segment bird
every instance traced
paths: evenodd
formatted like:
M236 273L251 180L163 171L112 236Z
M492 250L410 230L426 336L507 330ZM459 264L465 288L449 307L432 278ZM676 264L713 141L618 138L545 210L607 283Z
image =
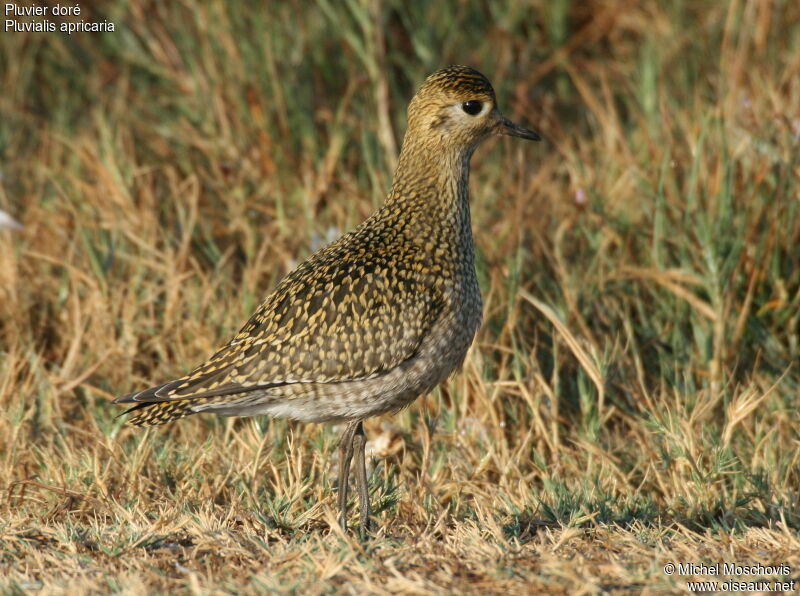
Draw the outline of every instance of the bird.
M193 414L208 413L224 416L266 415L306 422L346 423L339 444L337 522L347 532L348 490L351 463L355 457L355 483L359 504L359 530L364 536L373 530L365 460L366 437L363 422L366 418L399 411L437 386L461 367L482 320L482 302L475 268L469 194L470 160L477 146L491 136L504 135L535 141L542 140L537 132L513 122L500 112L493 87L485 76L470 66L450 65L427 76L411 100L407 112L407 127L389 193L383 204L359 226L312 254L278 283L236 335L208 359L182 378L116 398L113 403L130 405L128 423L139 426L158 425Z

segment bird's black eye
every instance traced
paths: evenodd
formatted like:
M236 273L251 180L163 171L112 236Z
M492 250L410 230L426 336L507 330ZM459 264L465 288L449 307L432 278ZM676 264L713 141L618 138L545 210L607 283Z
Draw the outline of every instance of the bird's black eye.
M483 105L480 101L474 100L470 100L462 103L461 107L463 111L469 115L474 116L478 114L482 111Z

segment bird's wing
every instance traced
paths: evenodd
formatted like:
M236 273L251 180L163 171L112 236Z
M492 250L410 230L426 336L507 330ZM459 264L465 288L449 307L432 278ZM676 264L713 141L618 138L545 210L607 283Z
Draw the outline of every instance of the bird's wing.
M260 390L291 383L331 383L368 378L383 374L415 355L422 341L441 313L444 302L421 261L379 251L345 251L341 254L326 254L338 251L336 243L313 256L285 278L232 340L193 372L178 380L118 398L115 403L146 402L209 397Z

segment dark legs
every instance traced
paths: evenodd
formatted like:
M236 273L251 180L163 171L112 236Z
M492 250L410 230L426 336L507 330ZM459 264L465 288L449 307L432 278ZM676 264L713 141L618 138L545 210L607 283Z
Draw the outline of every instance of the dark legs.
M351 460L355 454L356 486L359 498L360 514L360 531L365 535L370 529L370 508L365 459L365 450L366 438L361 420L349 422L342 436L339 447L340 459L338 496L339 516L339 523L343 530L347 530L347 516L348 484Z
M350 465L353 454L353 438L357 427L361 426L361 421L349 422L340 440L339 449L340 458L339 465L338 492L339 520L339 524L345 531L347 527L347 514L348 484Z
M366 436L364 432L362 423L359 420L353 439L353 448L355 452L355 463L356 483L359 499L360 523L360 530L363 535L370 531L370 517L371 511L370 506L365 459L365 454Z

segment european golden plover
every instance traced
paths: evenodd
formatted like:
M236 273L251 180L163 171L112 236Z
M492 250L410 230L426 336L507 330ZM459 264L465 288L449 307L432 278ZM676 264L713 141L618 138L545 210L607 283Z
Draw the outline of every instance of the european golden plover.
M498 111L494 90L485 76L468 66L450 66L428 76L408 106L408 125L392 186L385 203L360 226L313 254L280 282L241 330L229 343L185 377L116 399L114 403L132 403L130 424L157 425L203 411L225 416L269 415L309 422L348 421L339 446L341 456L338 479L339 523L346 528L348 482L351 460L355 454L356 485L360 504L360 528L366 532L371 520L364 451L366 439L362 423L365 418L399 410L429 391L460 367L481 321L481 299L475 271L468 188L471 156L480 142L493 135L508 135L540 141L538 134L507 119Z

